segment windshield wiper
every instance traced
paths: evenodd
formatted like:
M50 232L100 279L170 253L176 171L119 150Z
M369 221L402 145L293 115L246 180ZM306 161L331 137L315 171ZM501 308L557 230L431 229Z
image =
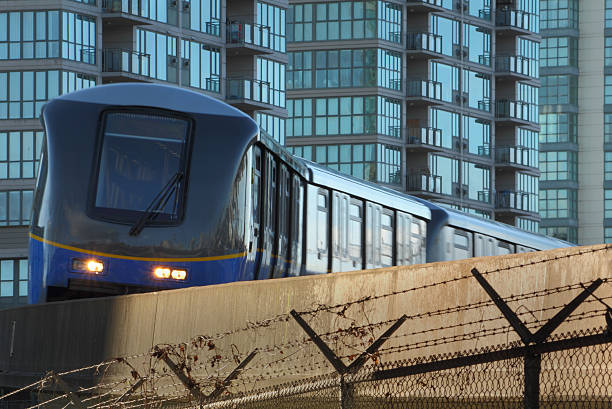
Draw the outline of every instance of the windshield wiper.
M142 231L147 221L151 219L155 216L162 210L163 210L173 193L178 191L179 182L183 179L183 173L180 171L173 175L173 176L162 189L153 199L143 213L129 231L129 235L136 236Z

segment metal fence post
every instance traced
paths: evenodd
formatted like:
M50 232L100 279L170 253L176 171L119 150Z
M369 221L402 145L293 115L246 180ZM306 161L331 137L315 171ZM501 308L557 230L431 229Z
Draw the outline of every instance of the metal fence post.
M541 356L540 354L528 352L524 358L524 405L525 409L538 409L539 407L540 378L541 362Z

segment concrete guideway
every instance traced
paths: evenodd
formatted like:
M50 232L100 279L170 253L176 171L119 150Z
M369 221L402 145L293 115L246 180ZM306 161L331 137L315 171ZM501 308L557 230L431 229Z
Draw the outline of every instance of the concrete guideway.
M297 310L318 334L322 334L334 352L348 364L356 356L355 345L366 347L403 314L409 318L396 335L385 344L385 361L451 353L518 341L520 337L511 330L498 309L470 272L475 267L526 325L535 331L598 277L603 283L589 300L579 307L554 333L588 330L605 326L600 300L612 305L612 246L598 245L523 254L334 274L252 282L244 282L143 294L29 306L0 312L0 386L20 386L38 380L50 370L57 372L91 365L126 356L136 370L142 372L151 361L150 351L157 345L185 343L187 349L192 345L209 345L209 354L200 358L199 370L224 376L253 350L263 351L251 364L254 379L269 370L270 362L282 362L274 367L276 382L330 372L329 367L288 312ZM335 334L351 337L351 342L339 342ZM118 378L125 375L124 369L107 374ZM291 360L284 358L292 352L301 357ZM285 350L284 356L277 355L281 345ZM221 365L225 359L232 361L236 363Z

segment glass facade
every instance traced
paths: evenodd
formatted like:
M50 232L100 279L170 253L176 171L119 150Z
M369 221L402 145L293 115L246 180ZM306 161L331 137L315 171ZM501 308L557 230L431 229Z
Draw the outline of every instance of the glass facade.
M612 189L604 189L604 218L607 219L612 219Z
M32 178L36 177L41 150L43 135L43 131L10 131L8 132L0 132L0 179L9 179Z
M326 98L313 98L288 100L287 107L289 114L287 122L287 137L338 135L379 134L400 138L401 134L401 102L380 96L356 96L354 97Z
M574 113L546 113L544 114L540 114L540 143L576 142L577 128L577 115Z
M557 67L566 66L577 67L578 39L573 37L549 37L547 38L543 38L540 47L540 67Z
M269 33L269 35L261 35L261 46L272 49L279 52L285 52L286 48L285 28L286 26L286 10L280 7L261 2L257 2L256 24L260 27L265 28L264 34Z
M540 28L544 30L547 29L571 28L578 29L578 6L579 0L540 0Z
M33 190L11 190L9 191L0 191L0 226L28 226L30 221L33 194Z
M564 218L577 218L577 193L575 190L567 189L542 189L540 192L539 204L541 217L545 219Z
M261 99L260 101L284 108L286 103L285 98L285 89L286 85L285 80L286 65L276 61L259 57L256 60L256 78L260 83L265 84L264 90L261 94Z
M291 153L297 156L323 164L333 169L355 177L374 182L396 185L401 184L400 175L401 156L399 148L393 146L381 144L343 144L337 145L297 146L287 148Z
M285 145L285 133L286 127L285 122L286 122L285 118L281 118L277 116L271 115L261 112L257 112L255 118L260 128L260 130L265 132L281 145Z
M578 76L567 74L561 75L546 75L541 78L541 86L539 94L539 101L540 105L549 105L570 104L577 105L578 101Z
M183 0L183 10L187 10L183 12L183 26L189 29L205 33L210 35L219 36L220 32L221 0ZM165 0L147 0L150 2L159 2L159 8L163 10Z
M96 64L96 25L94 17L87 16L64 11L51 10L51 11L22 12L18 11L5 13L0 13L0 60L40 59L49 58L61 58L91 64Z
M349 50L310 51L289 53L289 60L287 76L287 89L328 88L381 87L401 91L401 54L383 49L355 49Z
M577 181L578 176L577 173L577 152L569 151L548 151L539 153L539 166L541 173L540 181Z
M72 72L55 70L47 71L22 71L0 72L0 119L19 119L38 118L42 107L48 100L65 93L95 86L95 77Z
M142 66L139 71L141 75L164 81L178 82L177 37L142 29L137 29L136 51L143 54L145 54L149 57L141 60Z
M540 227L539 232L542 234L557 238L563 240L574 243L578 243L578 229L575 227L569 227L563 226L565 227Z
M359 39L379 39L397 43L401 43L401 27L402 17L401 6L383 1L346 1L342 2L332 2L289 5L287 23L287 37L289 42L302 42Z

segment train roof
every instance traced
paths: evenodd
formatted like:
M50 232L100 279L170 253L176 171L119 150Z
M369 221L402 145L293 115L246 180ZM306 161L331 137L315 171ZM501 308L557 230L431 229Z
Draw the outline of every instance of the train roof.
M150 107L199 115L212 115L241 118L247 118L253 122L253 119L241 111L217 99L183 88L158 84L131 83L102 85L74 92L57 97L53 100L70 101L81 103L115 106L125 106Z
M320 185L353 195L381 205L389 207L414 215L426 220L431 220L431 212L429 208L412 197L397 191L340 173L332 170L319 164L300 158L309 169L311 174L311 182Z
M439 224L447 224L451 226L478 232L495 238L535 249L542 250L573 246L574 245L562 240L535 233L528 232L518 228L499 222L478 217L453 209L442 206L419 198L414 198L430 209L432 214L432 219Z

